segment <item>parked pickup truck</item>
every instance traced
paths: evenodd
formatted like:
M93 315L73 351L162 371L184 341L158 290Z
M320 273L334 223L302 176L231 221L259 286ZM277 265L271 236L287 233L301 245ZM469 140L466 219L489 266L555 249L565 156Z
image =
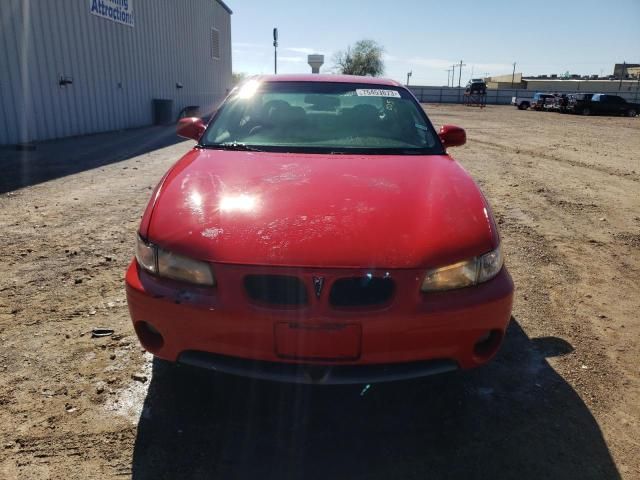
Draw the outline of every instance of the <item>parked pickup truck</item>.
M487 89L486 82L481 78L479 79L473 79L469 81L465 89L465 94L476 94L485 95Z
M567 111L571 113L581 113L581 108L584 103L589 101L594 94L592 93L572 93L574 94L569 94L568 99L568 104Z
M564 93L560 94L554 94L551 98L547 98L544 103L543 108L548 111L553 111L565 113L567 111L569 103L569 95Z
M527 98L521 97L512 97L511 104L516 106L519 110L525 110L529 108L536 110L542 110L546 100L554 97L554 94L544 93L536 93L532 98L528 97Z
M620 96L607 94L595 94L591 95L577 96L569 101L569 110L575 113L585 115L607 114L612 115L624 115L634 117L640 112L640 104L636 103L628 102Z

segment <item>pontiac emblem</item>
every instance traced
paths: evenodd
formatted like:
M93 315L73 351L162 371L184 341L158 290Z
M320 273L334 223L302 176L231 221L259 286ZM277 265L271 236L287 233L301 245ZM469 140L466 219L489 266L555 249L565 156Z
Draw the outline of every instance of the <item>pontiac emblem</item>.
M317 298L320 298L324 283L324 277L318 277L314 276L313 279L314 286L315 292Z

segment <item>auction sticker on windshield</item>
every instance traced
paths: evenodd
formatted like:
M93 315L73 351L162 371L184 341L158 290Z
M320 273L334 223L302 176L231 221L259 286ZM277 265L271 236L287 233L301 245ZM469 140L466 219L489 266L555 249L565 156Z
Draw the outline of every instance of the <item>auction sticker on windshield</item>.
M399 98L401 97L399 92L395 90L381 89L356 89L357 96L367 96L390 97L394 97Z

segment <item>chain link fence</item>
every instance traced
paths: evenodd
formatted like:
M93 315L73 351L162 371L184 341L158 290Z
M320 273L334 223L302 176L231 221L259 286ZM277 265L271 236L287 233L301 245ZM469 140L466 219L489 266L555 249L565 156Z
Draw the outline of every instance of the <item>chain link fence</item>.
M459 104L463 103L464 93L464 88L450 87L420 86L411 86L410 84L409 89L421 103L452 103ZM486 96L486 104L501 105L507 105L511 103L512 97L527 98L532 98L536 91L524 89L488 89ZM618 95L628 101L637 102L640 100L640 94L637 88L635 91L627 92L591 92L594 93L606 93L614 95ZM559 92L562 93L581 93L579 92Z

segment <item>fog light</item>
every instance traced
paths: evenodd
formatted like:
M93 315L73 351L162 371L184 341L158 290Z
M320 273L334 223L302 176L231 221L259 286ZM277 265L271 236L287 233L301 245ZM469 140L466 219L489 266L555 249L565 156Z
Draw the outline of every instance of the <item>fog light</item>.
M134 327L141 343L145 349L152 353L158 351L164 345L164 339L158 330L148 322L140 321L141 322L136 322Z
M487 360L496 353L500 345L502 337L502 331L498 330L490 330L481 336L476 342L474 346L474 355L481 360Z

